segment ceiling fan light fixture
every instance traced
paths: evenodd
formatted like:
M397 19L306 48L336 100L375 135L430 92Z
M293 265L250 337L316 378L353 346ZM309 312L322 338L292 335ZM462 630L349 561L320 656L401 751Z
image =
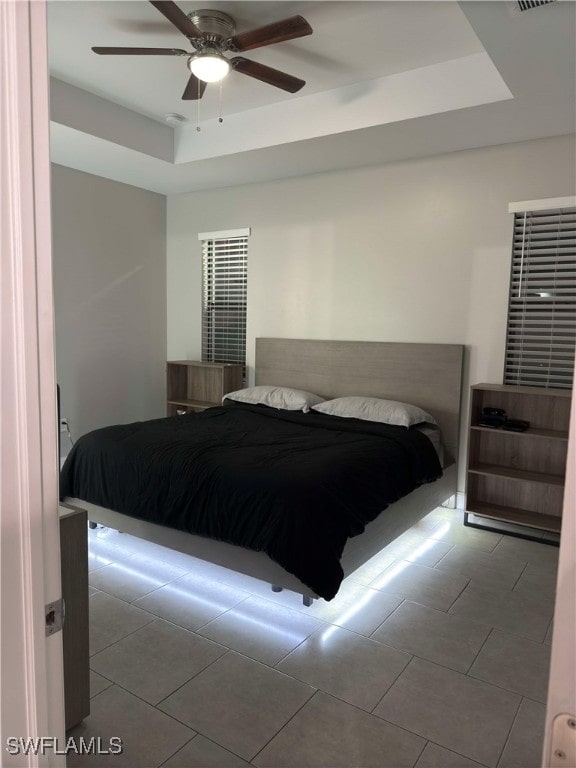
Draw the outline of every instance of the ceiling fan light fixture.
M212 49L208 49L191 56L188 62L188 66L191 72L199 79L208 83L217 82L221 80L230 72L231 66L227 59L218 52Z

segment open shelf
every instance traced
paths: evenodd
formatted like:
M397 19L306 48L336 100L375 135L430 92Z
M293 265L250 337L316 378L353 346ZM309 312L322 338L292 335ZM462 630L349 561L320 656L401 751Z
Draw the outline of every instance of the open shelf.
M469 466L468 472L488 476L496 476L508 479L548 485L564 486L564 476L530 471L504 466L489 464L475 464Z
M189 412L199 412L211 407L215 407L217 404L213 402L187 399L182 398L178 400L171 400L167 401L167 416L173 416L182 415Z
M491 519L529 527L552 532L560 532L561 528L561 517L557 517L501 505L493 505L476 502L471 509L469 507L467 511L476 515Z
M566 431L555 430L534 428L530 428L522 432L507 430L501 428L497 429L475 424L471 426L471 430L483 431L491 433L497 432L501 435L504 436L532 438L539 438L568 441L568 432Z

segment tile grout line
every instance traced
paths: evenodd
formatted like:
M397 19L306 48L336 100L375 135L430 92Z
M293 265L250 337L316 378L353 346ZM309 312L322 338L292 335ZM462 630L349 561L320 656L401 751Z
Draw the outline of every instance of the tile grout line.
M188 745L195 739L200 735L197 731L191 738L172 753L168 757L154 768L161 768L180 751Z
M378 700L374 707L370 710L370 714L379 717L374 712L388 693L413 661L415 657L412 653L410 658L407 662L387 688L386 690Z
M378 630L380 630L385 623L396 614L399 609L406 603L411 602L416 602L414 601L409 601L406 597L402 601L373 631L369 637L369 639L374 639L373 636ZM375 640L375 642L380 642L382 641ZM385 642L381 644L387 645ZM389 647L395 647L394 645ZM396 649L399 650L404 650L402 649Z
M489 766L484 765L473 759L455 750L456 749L446 747L432 740L428 740L428 743L441 749L446 750L452 752L462 758L469 761L475 762L478 764L478 768L489 768Z
M412 768L416 768L417 765L423 755L424 752L427 746L430 742L429 740L425 738L425 742L418 756L412 766ZM420 737L423 738L425 737Z
M89 654L89 664L91 670L90 660L97 655L129 637L140 630L147 626L154 621L158 619L158 617L148 614L153 617L144 624L131 631L124 635L120 638L109 643L102 648L97 651L93 653Z
M474 677L469 674L470 670L476 661L482 650L485 646L492 634L495 628L491 627L486 637L482 643L478 651L475 655L468 668L463 674L467 676ZM478 678L473 678L476 679Z
M510 591L513 591L518 584L518 583L526 571L528 567L530 561L526 561L526 563L524 567L515 582Z
M160 708L160 705L164 703L169 698L175 694L191 681L207 670L217 662L224 658L229 654L235 652L232 649L221 646L226 648L225 652L216 658L177 687L161 699L153 706L165 714L169 714ZM187 727L191 728L192 727L184 723ZM179 720L175 716L174 719ZM174 717L171 714L170 717Z
M467 581L465 585L447 608L445 612L445 613L449 614L450 610L454 605L456 602L462 595L466 589L470 586L472 579L471 577L468 577Z
M208 625L217 620L221 618L231 611L235 609L251 597L248 594L247 597L243 598L237 603L221 612L204 623L197 627L193 630L188 630L199 634L201 629L205 629ZM210 639L203 636L203 635L199 635L205 639ZM211 642L217 642L216 640Z
M505 750L510 740L513 728L518 719L519 714L522 703L524 697L521 696L520 701L518 704L515 715L508 731L506 738L498 756L496 763L497 768L499 765Z
M186 577L191 572L187 572L152 589L131 599L127 599L111 592L101 586L96 586L90 582L90 577L89 580L89 586L117 598L130 605L134 605L137 601L142 599ZM96 571L92 571L89 573L94 573L97 571L101 571L109 565L113 565L117 564L113 562L102 568L96 569Z
M314 697L321 691L316 688L312 694L308 698L292 715L270 739L250 758L249 762L252 763L263 751L288 725L307 704L311 702Z
M311 638L316 634L322 631L326 631L326 627L319 627L301 641L294 647L284 655L284 656L271 666L271 668L277 671L282 672L282 670L278 669L278 665L282 663L293 653ZM334 626L333 624L328 626Z

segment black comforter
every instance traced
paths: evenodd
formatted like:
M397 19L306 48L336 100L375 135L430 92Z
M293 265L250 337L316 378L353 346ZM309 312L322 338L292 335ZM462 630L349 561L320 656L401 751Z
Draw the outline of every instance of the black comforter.
M340 558L347 539L362 532L366 523L375 518L384 508L422 484L437 479L442 473L437 455L428 438L412 429L314 413L288 412L261 406L235 404L191 414L104 428L85 435L76 442L61 471L60 497L76 497L131 516L266 553L325 600L335 596L343 577Z

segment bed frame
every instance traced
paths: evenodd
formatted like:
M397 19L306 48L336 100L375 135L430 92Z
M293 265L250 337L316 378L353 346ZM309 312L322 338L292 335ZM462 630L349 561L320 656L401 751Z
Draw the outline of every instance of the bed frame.
M439 424L444 439L444 476L433 483L422 486L390 506L358 536L349 539L341 559L346 577L435 508L455 495L463 356L464 349L462 345L258 338L256 342L255 383L290 387L311 391L328 398L350 395L372 396L412 403L431 413ZM284 588L301 593L307 606L317 596L306 586L263 553L169 528L130 517L76 498L66 498L67 503L86 509L91 522L98 523L268 582L277 590Z

